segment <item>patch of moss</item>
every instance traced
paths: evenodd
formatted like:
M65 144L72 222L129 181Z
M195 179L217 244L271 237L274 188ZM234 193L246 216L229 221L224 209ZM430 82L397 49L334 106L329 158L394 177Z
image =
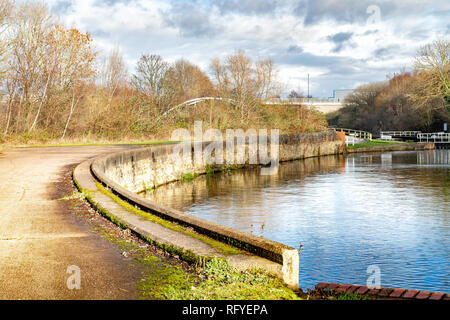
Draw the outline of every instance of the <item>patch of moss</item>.
M146 269L141 280L138 282L137 287L142 299L173 300L175 296L188 296L198 278L194 275L187 274L180 266L175 266L161 263L159 258L152 256L147 256L140 260L145 265Z
M146 193L150 192L155 189L155 184L153 184L149 186L145 184L145 181L143 184L143 192Z
M217 170L218 169L214 168L207 166L205 169L205 173L208 177L209 176L215 173Z
M57 199L58 201L65 200L83 199L86 197L86 194L82 192L80 192L76 190L76 191L73 192L72 195L70 195Z
M244 164L236 164L227 166L220 167L216 167L206 166L205 168L205 172L203 173L187 173L178 179L178 181L183 182L190 182L194 180L196 178L202 175L210 176L216 173L223 172L230 172L230 171L244 168L247 166Z
M79 192L83 192L83 189L79 184L78 182L73 176L72 174L72 179L74 183L76 188Z
M288 288L278 279L262 272L252 271L242 272L230 266L224 259L214 258L207 262L205 268L200 274L205 280L198 283L189 290L174 290L170 298L184 300L281 300L300 300L297 294Z
M336 294L333 296L335 300L370 300L370 298L366 296L350 293L346 293L342 294Z
M141 247L133 241L118 238L114 233L106 229L97 227L93 229L99 233L107 240L113 243L132 257L134 262L138 264L142 267L142 273L141 278L135 285L140 299L154 299L158 300L169 299L173 296L173 290L183 292L191 290L193 285L200 280L197 275L189 273L180 266L171 264L163 261L158 257L148 253L146 249Z
M185 174L178 180L186 182L190 182L196 178L196 177L200 175L196 173L187 173Z
M335 290L325 291L321 289L317 289L313 290L308 290L308 293L306 293L302 294L302 298L306 299L307 300L373 300L373 297L366 295L361 295L354 293L350 293L346 292L344 293L340 293Z
M161 266L161 262L156 258L152 257L143 260L149 271L145 275L138 285L139 290L144 298L164 299L175 300L300 300L297 294L293 291L287 288L282 282L275 278L265 274L257 272L242 272L234 268L230 267L226 261L222 259L213 259L207 262L205 268L197 275L190 275L185 273L181 268L174 266Z

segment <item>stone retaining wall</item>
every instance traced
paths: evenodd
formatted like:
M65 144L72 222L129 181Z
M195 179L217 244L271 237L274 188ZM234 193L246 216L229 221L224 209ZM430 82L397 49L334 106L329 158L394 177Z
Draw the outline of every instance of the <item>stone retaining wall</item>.
M201 142L189 143L188 147L191 151L191 156L184 156L182 163L174 161L172 154L178 144L161 145L114 154L95 161L97 168L109 178L121 186L133 192L138 193L150 188L182 179L187 174L197 175L205 173L207 169L220 170L228 167L249 166L250 162L249 146L248 141L245 145L245 158L243 164L226 164L226 153L227 147L225 141L223 144L222 165L208 164L205 158L200 161L194 161L195 148L206 150L210 142L199 143ZM279 140L279 161L287 161L325 155L339 154L344 152L345 148L336 132L328 131L319 133L287 135L280 135ZM235 157L238 153L235 142L233 150ZM270 138L269 136L268 154L270 157ZM258 156L256 165L262 160Z

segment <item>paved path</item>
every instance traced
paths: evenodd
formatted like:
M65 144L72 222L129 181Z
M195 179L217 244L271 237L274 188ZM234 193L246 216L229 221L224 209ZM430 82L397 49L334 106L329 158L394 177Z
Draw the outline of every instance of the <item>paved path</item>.
M122 256L119 249L78 221L76 217L62 201L57 201L55 189L56 182L60 181L64 173L64 168L71 164L75 164L101 153L110 152L127 148L123 146L84 146L78 147L29 148L11 150L0 154L0 299L119 299L136 298L132 285L139 276L137 271L130 270L131 262ZM68 290L66 283L69 276L66 272L70 265L77 265L81 270L81 290Z

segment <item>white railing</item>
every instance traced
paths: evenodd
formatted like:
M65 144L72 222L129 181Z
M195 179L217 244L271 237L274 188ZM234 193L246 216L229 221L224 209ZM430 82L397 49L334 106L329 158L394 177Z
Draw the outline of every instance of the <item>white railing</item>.
M437 133L419 133L417 136L419 142L424 142L443 143L450 143L450 133L447 133L439 132Z
M367 140L366 139L358 138L353 135L346 135L345 137L345 141L346 145L353 145L367 142Z
M381 136L400 137L415 137L422 132L420 131L381 131L380 134Z
M343 132L347 135L345 136L350 136L361 139L368 140L372 140L372 134L368 132L360 130L349 129L345 128L332 128L336 131L339 132Z

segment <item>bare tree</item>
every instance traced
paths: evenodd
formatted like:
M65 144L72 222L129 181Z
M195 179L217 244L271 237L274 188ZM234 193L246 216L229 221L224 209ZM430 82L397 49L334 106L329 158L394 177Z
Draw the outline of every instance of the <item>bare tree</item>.
M8 35L6 34L8 30L8 26L11 21L11 17L13 6L12 2L8 0L0 0L0 82L4 79L5 74L7 70L8 51L10 50L10 43Z
M59 54L58 59L57 77L56 78L55 89L61 92L70 90L72 97L69 110L69 114L65 124L62 139L65 137L72 116L81 96L85 82L93 79L96 73L94 62L97 53L93 48L91 43L92 39L88 33L84 34L73 28L67 29L57 26L51 36L52 42Z
M297 99L302 98L302 94L298 92L295 90L291 90L291 91L288 96L288 98L293 99Z
M0 86L2 86L6 83L7 92L11 83L6 79L8 72L8 67L7 62L9 58L8 56L10 49L10 42L8 38L7 32L9 22L10 22L12 10L12 5L11 1L5 0L0 0ZM12 102L14 99L14 97L9 96L7 105L5 109L6 111L6 121L4 134L8 133L11 118L12 108ZM5 100L1 96L0 100Z
M115 48L111 50L108 59L105 60L103 64L102 79L102 87L107 90L108 101L109 105L117 89L125 85L127 80L128 72L126 68L124 60L119 48L115 46Z
M219 58L216 58L212 59L210 68L211 68L213 75L214 78L216 82L216 86L219 93L219 94L223 94L228 91L228 89L230 85L230 79L229 79L225 64Z
M9 126L10 126L12 113L13 105L15 98L16 94L16 90L15 92L13 88L13 94L9 96L8 102L6 110L6 124L5 126L4 135L8 134ZM10 81L9 83L8 80L6 85L9 91L12 89L9 89L15 85L10 85Z
M169 68L169 64L163 60L161 56L153 54L142 54L138 62L137 63L136 72L133 78L133 82L137 90L142 93L152 98L156 102L161 94L164 83L164 79Z
M16 75L21 89L27 101L32 97L39 96L38 92L44 90L47 77L46 68L47 70L50 59L46 39L53 25L53 17L49 12L45 5L27 2L20 5L15 13L12 26L13 30L12 48L13 56L12 60L10 61L11 67Z
M446 40L437 40L432 43L421 47L415 60L414 66L418 72L423 73L424 88L421 92L421 94L429 97L436 96L442 96L448 107L450 104L450 41Z
M88 34L84 34L75 29L67 29L57 25L53 17L45 5L31 2L25 2L17 6L13 6L8 10L12 17L9 22L4 36L0 38L7 41L9 50L6 62L6 85L3 86L6 90L8 96L6 109L7 113L5 130L7 134L10 128L16 132L32 132L42 123L48 128L48 123L53 123L56 127L62 127L61 114L69 104L69 114L64 131L66 131L76 104L64 101L66 96L81 91L79 87L83 85L84 81L93 76L94 72L93 66L96 54L91 45L92 40ZM0 13L4 12L3 8L0 4ZM10 126L15 120L15 126Z
M211 82L207 75L197 66L186 60L180 58L172 67L174 74L174 80L178 86L178 93L181 99L181 100L185 101L190 99L208 96L212 95L214 90Z
M159 107L159 111L163 112L177 103L194 98L205 96L213 91L213 87L208 77L195 65L183 59L177 61L172 65L164 61L161 56L153 54L143 54L138 61L136 68L136 72L133 77L133 83L135 88L141 93L151 98L154 103Z
M239 110L243 119L253 107L254 108L264 100L276 96L277 92L276 79L276 74L273 61L270 59L261 60L254 63L251 58L246 55L244 51L239 50L234 54L230 55L225 58L224 62L217 58L212 60L211 67L217 86L217 90L222 97L230 98L236 102L236 108Z
M265 59L257 62L255 67L256 71L256 84L258 92L257 91L257 96L260 100L269 99L275 96L279 93L280 89L276 81L277 74L275 70L274 63L272 59Z
M47 38L54 24L53 17L46 6L39 3L25 2L14 10L12 22L10 27L11 35L11 57L8 62L11 75L17 85L16 89L24 96L24 102L29 109L26 113L27 117L25 122L25 126L29 126L27 131L31 132L36 125L44 103L47 98L48 87L52 76L55 64L54 57L54 53L49 45ZM32 114L34 110L34 117Z

